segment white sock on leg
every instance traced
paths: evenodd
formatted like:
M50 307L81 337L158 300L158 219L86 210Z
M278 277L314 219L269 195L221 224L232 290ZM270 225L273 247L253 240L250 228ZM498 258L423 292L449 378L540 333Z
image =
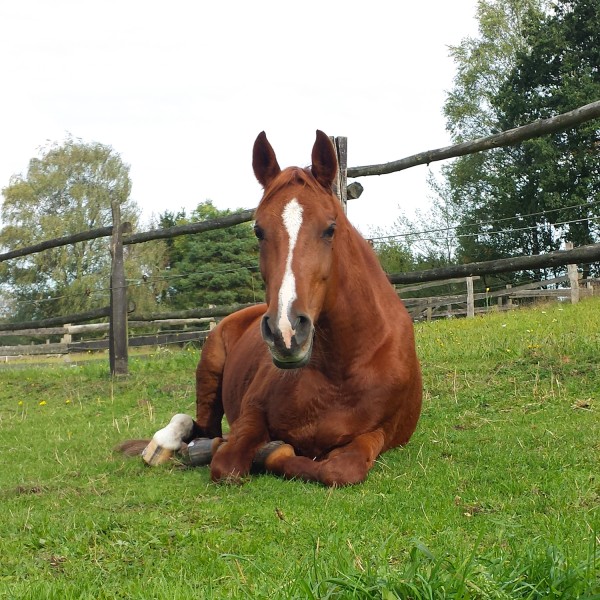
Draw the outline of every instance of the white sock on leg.
M162 464L170 460L175 452L181 448L183 439L191 434L194 424L193 420L190 416L183 414L176 414L171 420L167 426L156 432L148 445L142 453L142 458L148 465L155 466Z
M175 414L172 418L167 426L161 429L154 434L153 439L158 445L166 449L176 451L180 449L183 439L191 434L193 426L193 419L189 415L183 414Z

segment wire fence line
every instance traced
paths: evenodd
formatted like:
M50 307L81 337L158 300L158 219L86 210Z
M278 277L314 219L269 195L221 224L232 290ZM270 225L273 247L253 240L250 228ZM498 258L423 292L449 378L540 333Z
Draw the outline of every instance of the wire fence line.
M427 235L435 233L447 233L461 229L467 229L471 227L476 227L526 219L533 217L545 215L556 212L561 212L574 209L591 207L600 204L600 200L593 202L548 210L492 220L467 223L454 225L447 227L411 232L405 232L381 236L369 236L367 239L374 242L392 239L421 237ZM454 238L462 238L475 237L479 235L506 234L518 231L534 230L543 224L517 228L503 229L495 231L482 231L475 233L455 234ZM548 221L542 225L556 227L575 223L586 222L595 222L600 220L600 216L596 217L585 217L566 221L554 222ZM446 239L441 237L438 239Z

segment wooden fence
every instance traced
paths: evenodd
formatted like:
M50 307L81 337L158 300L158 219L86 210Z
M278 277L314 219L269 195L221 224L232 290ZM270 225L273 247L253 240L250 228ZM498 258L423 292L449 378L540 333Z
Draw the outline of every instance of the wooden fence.
M466 288L464 293L448 295L404 298L403 301L414 320L428 320L451 317L473 317L477 314L493 311L512 310L521 303L543 300L555 300L575 303L579 301L580 297L598 295L600 286L600 280L594 278L573 280L569 275L560 277L535 281L515 287L509 284L503 289L474 293L473 281L479 279L479 276L432 282L410 286L397 286L400 295L409 292L420 291L424 289L459 282L465 284ZM566 283L570 283L570 287L557 287Z
M45 338L45 343L32 343L27 345L5 346L0 346L0 359L8 363L9 357L28 355L68 354L109 349L109 339L90 339L75 341L75 337L97 334L109 334L111 323L94 323L77 325L71 324L55 327L20 329L8 332L0 330L0 338L4 337L21 336L32 338ZM128 331L132 332L141 329L158 328L160 332L143 335L134 335L128 338L128 347L155 346L192 341L203 341L216 322L214 317L193 319L164 319L149 321L128 321ZM61 336L60 342L50 342L51 337ZM164 328L171 329L164 332Z
M0 334L6 335L35 329L39 331L45 328L63 328L51 335L73 336L76 324L108 316L108 343L111 373L115 375L126 374L128 370L128 346L139 343L158 343L166 338L154 335L128 339L128 327L134 329L140 321L148 327L148 323L177 318L198 319L225 315L240 307L228 307L149 316L136 315L135 320L128 323L129 309L123 262L123 246L228 227L253 220L254 208L204 222L133 234L128 223L121 223L119 204L113 203L113 225L39 243L35 245L0 254L0 262L87 240L111 236L110 248L112 260L110 291L110 306L84 313L26 323L0 324ZM358 184L346 185L346 178L385 174L414 166L512 144L563 130L600 117L600 100L550 119L541 120L503 133L445 148L425 152L391 163L362 167L348 168L346 162L346 138L333 139L340 165L336 191L344 207L347 198L357 198L363 188ZM436 281L452 278L552 267L563 265L600 261L600 243L573 249L554 252L541 255L482 262L417 272L393 274L389 276L392 283L397 284ZM63 350L92 349L81 342L71 342L65 337L59 348ZM187 333L200 339L202 332L176 332L182 342ZM41 344L40 353L48 353L50 344ZM29 354L33 353L35 346L27 346ZM7 353L5 346L0 355Z
M537 281L513 288L482 293L474 293L473 281L479 276L471 276L444 280L439 277L440 270L431 270L428 278L426 272L390 276L391 281L410 278L425 282L414 285L397 286L400 295L410 292L461 281L466 285L466 292L462 294L413 298L404 298L404 303L415 320L465 315L469 317L488 309L501 310L514 308L514 302L533 297L560 298L574 302L579 299L581 283L585 285L588 294L592 293L598 280L578 281L576 268L573 264L570 276ZM11 336L25 336L45 339L46 343L11 346L0 346L0 360L8 361L10 357L29 355L66 354L108 349L111 356L111 334L114 330L110 323L78 324L111 314L111 306L93 311L24 323L10 323L0 324L0 338ZM172 343L197 342L204 340L215 320L249 305L234 305L230 306L161 313L140 314L125 322L126 347L153 346ZM548 258L547 265L568 264L577 249L559 251ZM118 374L127 368L127 353L123 360L111 362L111 372ZM498 267L507 268L512 259L505 261L489 261L487 273L497 272ZM73 338L93 334L104 334L109 333L109 339L77 340ZM160 330L156 333L136 333L150 328ZM592 246L600 261L600 244ZM62 336L59 342L49 342L50 336ZM570 288L556 288L570 280ZM485 307L475 307L477 301L484 301ZM483 266L479 266L477 272L484 273Z
M464 293L449 295L402 298L414 321L453 317L472 317L483 312L509 310L516 308L520 303L543 299L577 302L581 296L589 296L600 293L600 279L580 280L571 268L571 275L536 281L514 287L507 285L505 289L475 293L473 283L479 276L428 282L414 285L396 286L401 297L410 292L420 291L450 284L462 283L466 288ZM0 338L19 336L43 340L25 345L0 346L0 362L6 362L22 356L59 355L68 355L109 349L109 340L106 336L110 331L110 323L67 324L56 326L21 328L23 324L14 323L0 326ZM251 304L143 315L128 321L128 347L157 346L203 341L220 317L224 316ZM90 336L105 335L101 339L84 339ZM42 321L28 323L28 325L39 325ZM61 336L58 342L49 340ZM568 283L571 287L557 287ZM105 314L111 314L107 306ZM159 331L149 333L148 329Z

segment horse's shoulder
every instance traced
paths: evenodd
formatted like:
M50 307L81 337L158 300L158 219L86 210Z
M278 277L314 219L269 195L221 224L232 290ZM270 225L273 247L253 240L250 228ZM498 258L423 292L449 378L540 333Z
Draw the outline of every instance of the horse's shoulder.
M266 304L260 304L242 309L227 316L218 324L211 334L212 335L220 336L225 347L229 349L238 342L247 330L257 323L265 312L266 308Z

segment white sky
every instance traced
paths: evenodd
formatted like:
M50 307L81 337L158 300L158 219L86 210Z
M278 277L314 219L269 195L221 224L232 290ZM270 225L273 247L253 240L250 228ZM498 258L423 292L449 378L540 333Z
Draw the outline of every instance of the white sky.
M446 91L451 89L455 69L447 48L476 33L476 0L360 0L280 1L124 0L0 0L0 187L6 187L12 174L25 173L29 161L47 142L62 141L67 135L112 146L131 167L132 193L146 220L167 210L192 209L203 200L212 199L218 208L250 208L257 205L261 192L251 170L251 149L257 134L265 130L282 166L309 164L315 129L348 137L348 165L355 166L387 162L450 144L442 112ZM389 227L399 215L399 207L411 212L428 204L427 167L423 166L394 174L359 179L366 189L361 198L348 204L351 221L366 235L375 227Z

